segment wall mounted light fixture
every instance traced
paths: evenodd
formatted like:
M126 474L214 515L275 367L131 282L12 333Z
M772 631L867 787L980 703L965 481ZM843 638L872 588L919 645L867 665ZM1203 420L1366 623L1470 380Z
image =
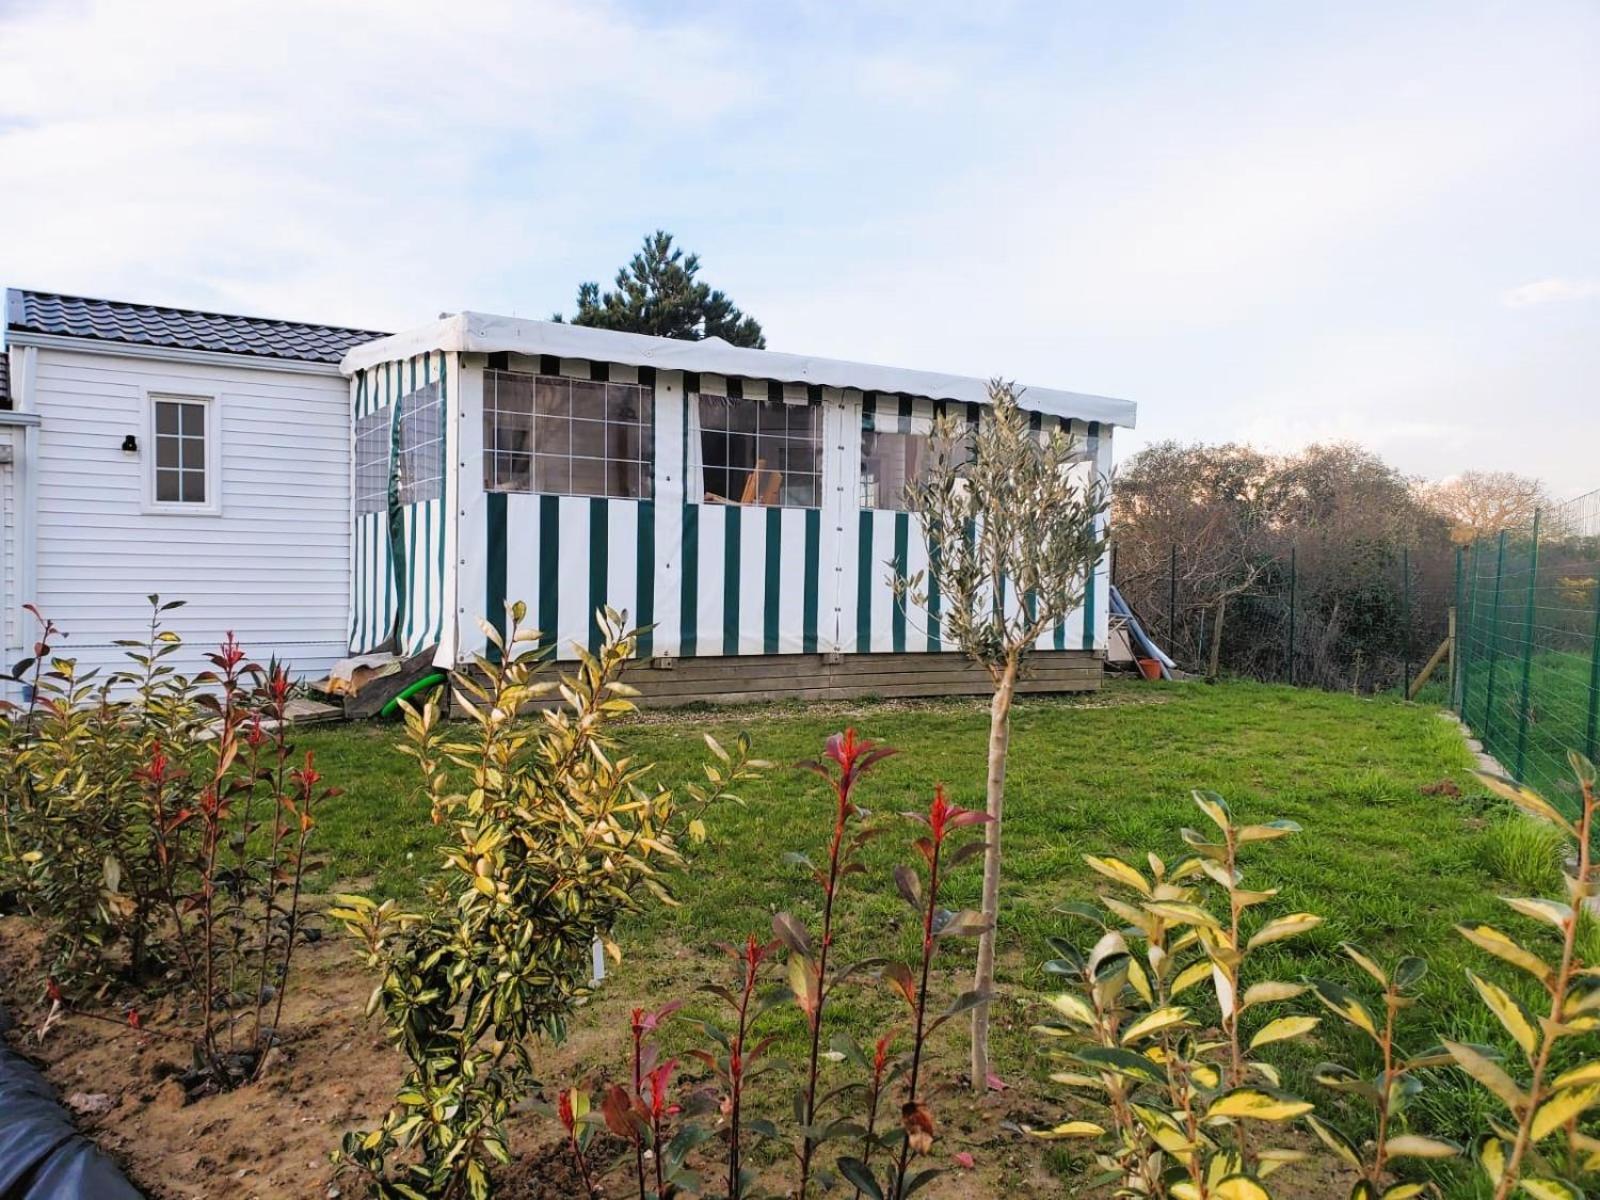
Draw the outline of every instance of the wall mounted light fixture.
M126 453L136 453L138 450L138 444L135 434L129 433L124 438L121 445L122 451Z

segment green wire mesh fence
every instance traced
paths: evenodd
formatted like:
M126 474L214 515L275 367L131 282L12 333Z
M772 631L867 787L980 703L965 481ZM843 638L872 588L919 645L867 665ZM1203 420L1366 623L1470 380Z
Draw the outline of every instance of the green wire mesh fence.
M1567 752L1575 749L1596 760L1600 745L1600 494L1599 490L1536 515L1532 526L1481 539L1458 552L1456 577L1457 651L1452 687L1453 706L1484 746L1514 778L1556 801L1574 802Z

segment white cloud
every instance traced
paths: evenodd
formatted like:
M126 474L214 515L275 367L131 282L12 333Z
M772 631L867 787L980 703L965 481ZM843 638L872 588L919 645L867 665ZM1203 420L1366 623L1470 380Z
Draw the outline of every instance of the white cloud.
M1502 301L1507 307L1518 308L1553 303L1576 301L1600 297L1600 279L1571 279L1559 277L1552 277L1524 284L1509 290L1502 296Z

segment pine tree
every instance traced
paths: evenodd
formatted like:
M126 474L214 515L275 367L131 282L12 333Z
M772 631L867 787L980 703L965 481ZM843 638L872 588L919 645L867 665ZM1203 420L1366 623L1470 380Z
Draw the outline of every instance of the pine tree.
M672 235L660 229L645 238L641 250L615 277L615 290L602 293L597 282L581 283L572 324L690 340L718 337L740 347L766 348L760 323L742 313L725 294L698 280L699 258L674 247Z

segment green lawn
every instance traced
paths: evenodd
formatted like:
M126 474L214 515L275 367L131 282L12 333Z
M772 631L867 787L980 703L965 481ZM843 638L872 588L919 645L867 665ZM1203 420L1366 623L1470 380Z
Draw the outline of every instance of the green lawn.
M1462 971L1468 964L1509 986L1515 982L1451 931L1452 924L1475 917L1522 930L1495 897L1514 885L1491 874L1501 862L1484 830L1505 817L1469 780L1470 759L1457 728L1428 706L1244 683L1214 686L1114 683L1093 697L1022 700L1015 713L1007 797L1000 998L995 1007L997 1067L1018 1088L1019 1106L1043 1116L1056 1112L1045 1065L1026 1030L1039 1013L1033 994L1048 933L1087 934L1054 910L1062 901L1093 898L1098 879L1082 863L1084 853L1179 855L1179 828L1204 822L1188 796L1193 787L1217 790L1247 819L1291 818L1305 828L1302 835L1251 849L1246 878L1283 889L1276 913L1308 908L1325 916L1325 926L1283 947L1269 967L1275 977L1324 976L1367 990L1338 950L1340 940L1355 940L1384 957L1418 952L1433 964L1421 1005L1410 1014L1409 1043L1418 1050L1444 1036L1483 1043L1502 1040L1490 1016L1470 996ZM620 734L627 751L656 764L667 782L692 777L705 755L702 730L724 739L748 729L757 755L784 764L816 755L825 736L846 723L904 752L883 764L858 796L886 826L843 902L841 954L912 954L914 940L888 874L893 863L911 860L913 827L896 813L925 806L936 781L945 783L955 802L982 807L987 707L971 701L702 712L631 722ZM711 943L768 933L772 912L785 908L813 922L818 916L817 889L782 852L819 852L827 832L830 806L816 777L782 766L745 791L746 804L710 814L711 837L675 886L683 907L642 917L620 933L630 961L613 985L654 1004L691 992L696 980L719 968ZM391 752L399 728L375 725L306 732L299 740L346 793L322 813L322 844L338 877L387 894L414 895L430 866L434 834L407 760ZM1461 1137L1488 1108L1443 1075L1421 1100L1417 1126ZM1305 1069L1323 1057L1364 1065L1366 1048L1329 1021L1315 1044L1288 1060L1292 1082L1340 1120L1336 1098L1304 1081ZM887 1020L888 1001L865 992L841 997L838 1020L865 1036ZM975 904L980 870L973 863L952 880L952 904ZM965 1036L952 1028L947 1069L958 1068ZM1462 787L1462 797L1424 793L1447 779ZM972 950L965 944L946 963L964 973ZM800 1029L793 1011L780 1019L791 1037Z

